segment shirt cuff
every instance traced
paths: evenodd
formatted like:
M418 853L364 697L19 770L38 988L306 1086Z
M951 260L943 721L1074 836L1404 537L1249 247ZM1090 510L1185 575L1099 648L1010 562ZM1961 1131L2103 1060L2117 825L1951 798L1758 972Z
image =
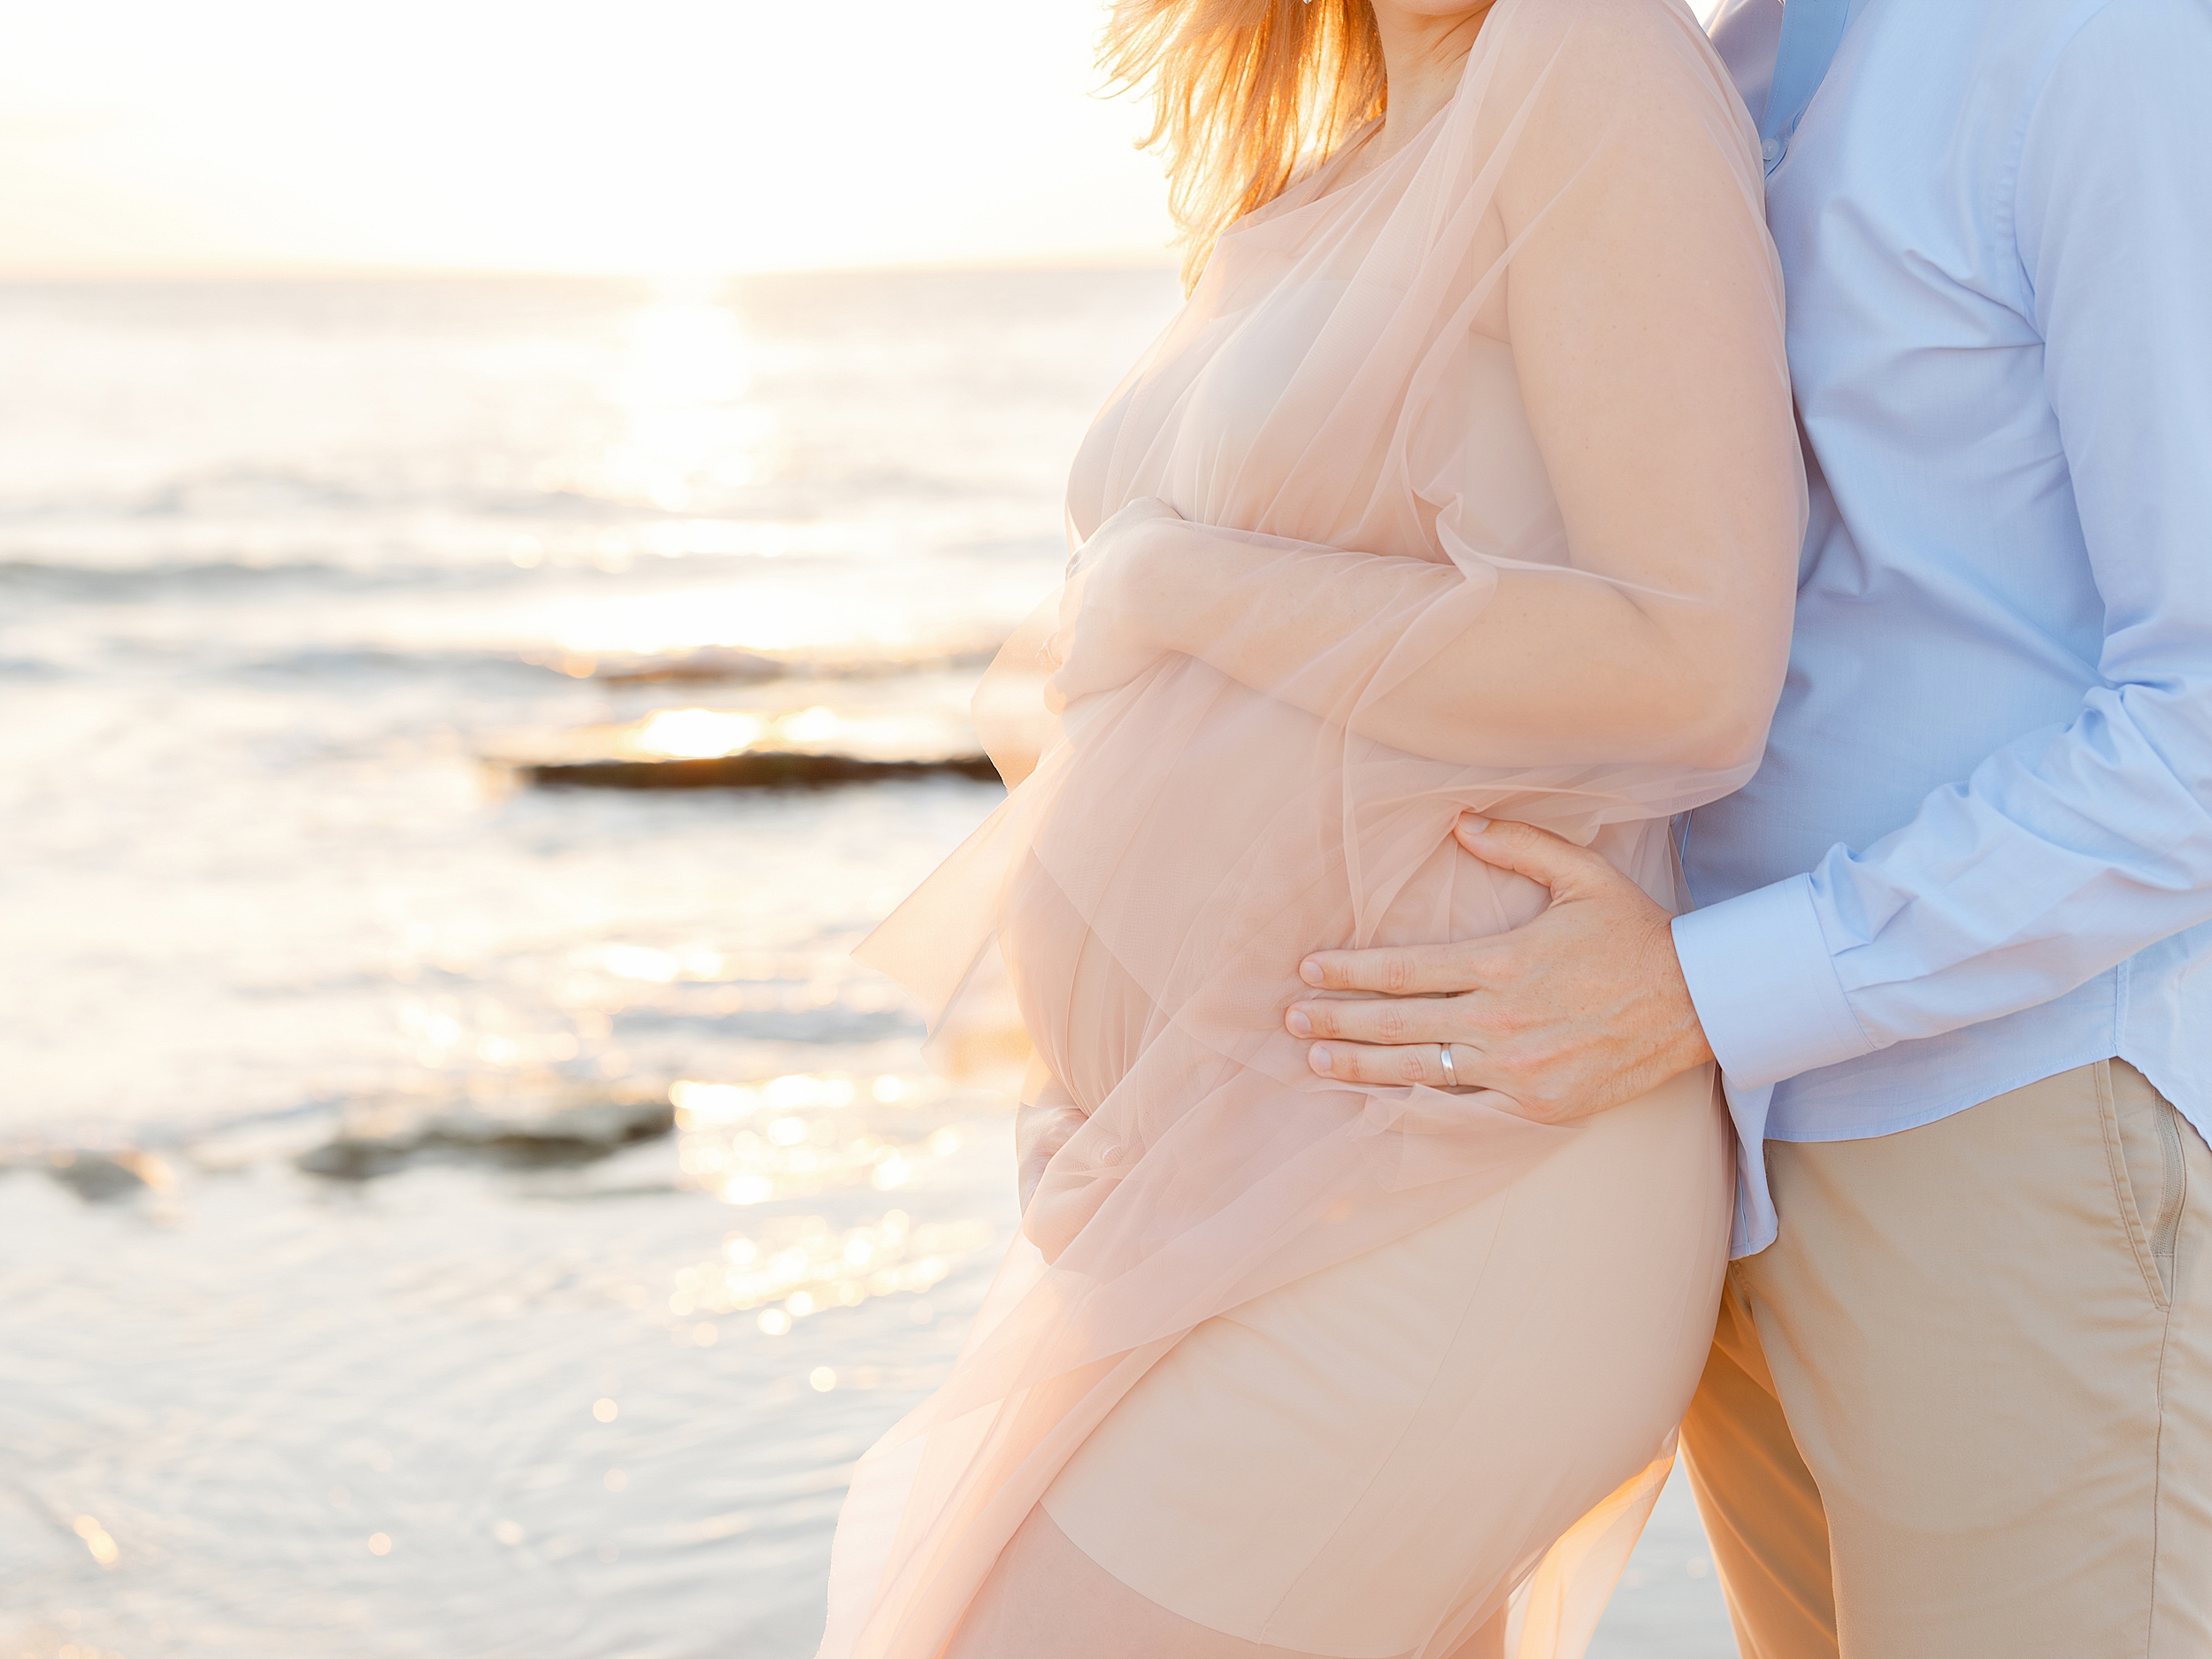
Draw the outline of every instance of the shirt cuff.
M1832 963L1813 902L1811 878L1802 874L1674 918L1675 945L1691 997L1715 1056L1733 1087L1752 1089L1874 1051L1848 1003Z

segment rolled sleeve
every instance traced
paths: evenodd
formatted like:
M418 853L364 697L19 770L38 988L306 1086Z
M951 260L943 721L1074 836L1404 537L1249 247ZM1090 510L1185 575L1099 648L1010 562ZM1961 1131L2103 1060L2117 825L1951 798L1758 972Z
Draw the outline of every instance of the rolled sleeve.
M1800 875L1677 918L1672 925L1676 948L1691 996L1716 1057L1732 1088L1751 1089L1874 1051L1850 1008L1815 906L1810 877Z

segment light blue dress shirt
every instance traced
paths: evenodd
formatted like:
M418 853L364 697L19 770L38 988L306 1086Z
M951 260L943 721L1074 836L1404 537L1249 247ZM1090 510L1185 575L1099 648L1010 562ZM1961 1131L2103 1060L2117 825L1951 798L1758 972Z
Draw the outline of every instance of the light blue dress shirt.
M2203 1133L2212 1127L2212 5L2206 0L1847 0L1847 25L1796 127L1769 145L1768 212L1788 285L1787 343L1812 488L1790 666L1763 764L1742 792L1698 810L1686 826L1686 866L1698 908L1674 927L1690 990L1725 1075L1744 1151L1735 1252L1761 1249L1776 1235L1762 1143L1884 1135L1932 1121L2040 1078L2115 1055L2132 1062ZM1783 12L1775 0L1732 0L1714 32L1755 118L1797 70L1775 59Z

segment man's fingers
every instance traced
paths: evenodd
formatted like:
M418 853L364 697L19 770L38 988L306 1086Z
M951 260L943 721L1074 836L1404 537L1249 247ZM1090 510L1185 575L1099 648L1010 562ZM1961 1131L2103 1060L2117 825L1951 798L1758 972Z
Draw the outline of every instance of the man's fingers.
M1286 1014L1286 1029L1295 1037L1348 1039L1358 1042L1388 1045L1446 1041L1469 1035L1470 1023L1464 998L1414 997L1376 999L1313 999L1294 1004Z
M1448 1045L1454 1063L1450 1078L1444 1072L1440 1042L1424 1042L1402 1045L1376 1045L1336 1040L1310 1045L1308 1065L1317 1075L1334 1082L1383 1087L1424 1084L1432 1087L1481 1087L1509 1092L1505 1077L1481 1051L1462 1041Z
M1492 940L1442 944L1313 952L1301 962L1299 974L1305 984L1317 989L1377 992L1394 996L1459 993L1485 987L1486 949L1514 936L1509 933ZM1490 821L1466 814L1454 831L1461 846L1483 861L1545 886L1558 897L1595 878L1614 877L1617 872L1599 855L1542 829L1506 820Z
M1486 820L1471 814L1461 817L1454 835L1463 849L1484 862L1527 878L1559 895L1596 870L1612 870L1599 855L1547 831L1509 820Z
M1445 1081L1439 1044L1432 1042L1402 1046L1379 1046L1338 1041L1311 1045L1308 1056L1309 1065L1318 1075L1337 1082L1385 1086L1422 1084L1443 1087ZM1474 1052L1462 1045L1453 1048L1455 1071L1459 1071L1461 1061L1471 1057Z
M1517 1113L1536 1122L1563 1122L1578 1114L1569 1101L1548 1095L1535 1078L1513 1073L1484 1051L1460 1041L1449 1045L1453 1064L1450 1077L1444 1072L1440 1043L1429 1042L1389 1046L1333 1040L1310 1045L1307 1056L1310 1069L1320 1078L1350 1086L1397 1087L1422 1084L1435 1087L1489 1090L1509 1097Z
M1300 964L1300 978L1309 986L1323 989L1374 991L1401 996L1441 992L1456 993L1473 988L1480 982L1475 978L1477 953L1466 942L1354 950L1325 950L1311 954Z

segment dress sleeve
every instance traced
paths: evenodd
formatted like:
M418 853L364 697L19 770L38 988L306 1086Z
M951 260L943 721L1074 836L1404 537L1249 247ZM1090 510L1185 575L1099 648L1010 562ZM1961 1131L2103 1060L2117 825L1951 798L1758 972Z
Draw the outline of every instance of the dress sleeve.
M1535 88L1497 196L1509 249L1505 286L1507 330L1529 419L1563 519L1568 564L1640 593L1665 595L1704 609L1769 665L1778 688L1806 505L1783 333L1782 273L1766 227L1756 135L1726 74L1684 8L1659 0L1557 0L1541 10L1558 36L1507 49L1502 75L1526 74Z
M1455 284L1458 311L1439 337L1463 357L1473 340L1507 343L1540 473L1557 508L1547 537L1502 535L1482 487L1490 439L1475 421L1438 422L1408 447L1412 495L1433 510L1433 533L1452 565L1219 532L1248 549L1180 619L1174 644L1235 679L1420 756L1486 765L1660 761L1741 775L1756 758L1785 666L1805 488L1790 403L1778 266L1765 227L1756 141L1740 102L1688 12L1663 0L1533 0L1497 18L1465 137L1464 189L1488 227L1450 255L1456 269L1408 277Z

